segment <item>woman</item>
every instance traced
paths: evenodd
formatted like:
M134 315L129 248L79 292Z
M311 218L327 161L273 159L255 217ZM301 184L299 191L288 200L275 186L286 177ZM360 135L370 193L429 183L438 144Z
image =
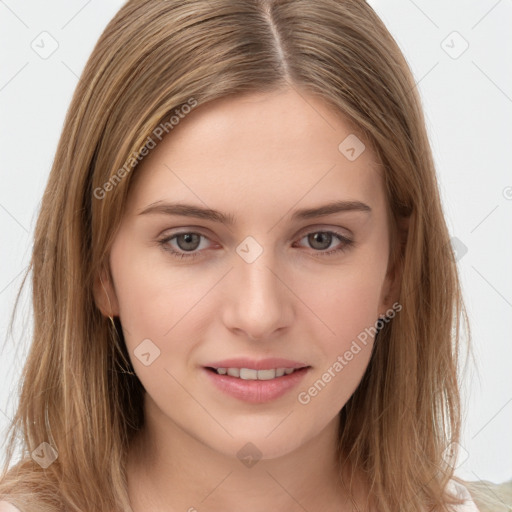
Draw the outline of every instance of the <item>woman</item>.
M457 368L461 314L467 324L453 253L440 202L433 162L414 81L398 46L371 8L364 1L178 1L128 0L102 34L81 77L66 120L37 223L31 267L33 271L34 338L26 365L19 407L11 429L11 457L18 429L23 435L23 458L3 473L0 498L23 511L219 510L280 508L288 510L478 510L465 485L452 473L461 426Z

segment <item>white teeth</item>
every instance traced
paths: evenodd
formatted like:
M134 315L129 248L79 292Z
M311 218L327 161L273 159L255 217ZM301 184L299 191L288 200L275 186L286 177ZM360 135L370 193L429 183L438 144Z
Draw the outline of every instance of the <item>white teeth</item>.
M241 368L240 371L240 378L246 380L254 380L258 378L258 371L254 369Z
M240 369L238 368L228 368L227 370L227 374L230 376L236 377L240 377Z
M288 375L294 372L295 368L283 368L260 370L245 368L217 368L216 372L221 375L227 375L245 380L270 380L284 375Z
M258 380L268 380L272 379L276 377L276 370L274 369L268 369L266 370L258 370L257 375Z

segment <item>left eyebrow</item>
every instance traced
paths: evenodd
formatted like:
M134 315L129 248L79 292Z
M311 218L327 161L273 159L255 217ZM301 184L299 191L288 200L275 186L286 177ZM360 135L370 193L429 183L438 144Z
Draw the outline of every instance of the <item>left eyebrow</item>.
M235 224L235 216L231 213L224 213L220 211L190 204L178 203L170 203L159 201L149 205L137 214L139 215L152 214L160 214L193 217L223 223L231 226ZM292 221L308 219L344 212L361 212L370 213L372 209L368 205L359 201L334 201L317 207L296 210L292 216Z
M371 207L366 204L359 201L336 201L317 207L297 210L292 216L292 220L308 219L343 212L349 212L353 211L371 213Z

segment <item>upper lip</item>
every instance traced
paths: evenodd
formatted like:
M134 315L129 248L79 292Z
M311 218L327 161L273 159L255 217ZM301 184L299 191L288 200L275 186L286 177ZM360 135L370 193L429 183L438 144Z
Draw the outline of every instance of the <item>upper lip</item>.
M301 368L309 366L303 363L281 358L271 358L256 360L241 357L239 358L232 358L218 361L206 364L205 367L216 368L245 368L258 370L262 370L282 368Z

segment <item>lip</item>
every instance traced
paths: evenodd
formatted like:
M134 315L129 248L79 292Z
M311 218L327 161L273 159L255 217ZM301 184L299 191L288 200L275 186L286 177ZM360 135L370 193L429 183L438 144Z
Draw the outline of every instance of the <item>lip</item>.
M247 403L258 404L268 402L280 398L292 389L298 385L309 371L311 367L307 367L299 369L288 375L284 375L270 380L246 380L226 375L220 375L205 366L202 370L212 384L224 393ZM248 366L240 366L245 369ZM258 368L261 369L270 369L268 368ZM236 365L229 367L237 367Z
M309 366L307 364L295 361L279 358L270 358L258 360L253 360L246 358L232 358L209 363L204 365L204 367L219 368L246 368L260 370L283 368L293 368L295 369Z

